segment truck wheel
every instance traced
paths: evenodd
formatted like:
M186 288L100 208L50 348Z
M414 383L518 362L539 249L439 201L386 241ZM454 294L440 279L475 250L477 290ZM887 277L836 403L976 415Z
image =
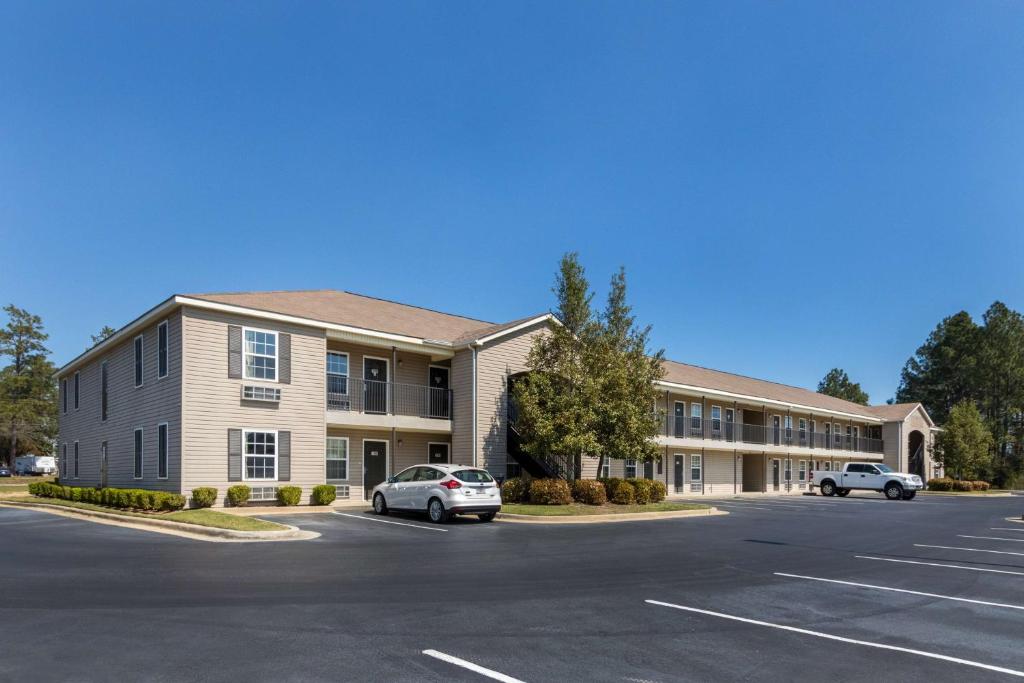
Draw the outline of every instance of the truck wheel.
M851 491L850 489L838 489L836 492L838 496L843 497L844 497L848 496Z
M916 491L908 491L903 493L903 500L913 500L916 495Z
M903 496L903 488L897 482L891 482L885 486L884 491L886 497L890 500L900 500Z
M830 497L835 495L836 491L835 484L831 481L826 480L821 484L820 488L822 495Z

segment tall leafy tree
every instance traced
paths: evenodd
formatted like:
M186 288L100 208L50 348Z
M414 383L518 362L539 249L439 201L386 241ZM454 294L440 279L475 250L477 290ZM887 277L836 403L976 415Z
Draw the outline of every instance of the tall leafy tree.
M977 407L973 402L965 400L959 403L952 408L943 429L936 437L934 456L936 460L942 464L946 472L960 479L975 479L988 476L991 462L992 435L986 426Z
M839 368L832 368L819 383L817 390L819 393L854 402L863 405L869 405L869 396L861 387L859 383L853 382L845 371Z
M0 433L6 442L8 464L12 466L17 454L35 451L45 453L52 452L54 439L57 432L57 389L53 378L54 366L48 359L49 350L44 346L48 336L45 332L40 318L12 304L3 309L9 319L6 326L0 330L0 357L8 362L0 371Z
M935 421L941 423L946 420L953 406L974 396L977 379L977 359L976 351L982 335L982 331L967 312L963 311L942 320L930 334L925 342L906 363L902 371L896 398L898 402L921 402Z
M91 334L92 346L95 346L115 334L116 330L110 326L104 325L98 334L92 335Z

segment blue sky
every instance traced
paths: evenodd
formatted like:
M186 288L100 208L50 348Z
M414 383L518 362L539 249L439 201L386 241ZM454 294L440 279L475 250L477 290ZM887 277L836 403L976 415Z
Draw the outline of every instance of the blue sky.
M1006 2L285 3L8 2L0 13L0 297L45 317L57 363L74 357L103 324L119 326L172 293L261 289L340 288L497 321L549 309L552 274L561 253L578 249L601 296L611 272L625 265L636 311L670 358L809 387L833 366L845 367L879 403L894 394L901 365L942 317L963 308L978 316L995 298L1024 310L1024 125L1024 3Z

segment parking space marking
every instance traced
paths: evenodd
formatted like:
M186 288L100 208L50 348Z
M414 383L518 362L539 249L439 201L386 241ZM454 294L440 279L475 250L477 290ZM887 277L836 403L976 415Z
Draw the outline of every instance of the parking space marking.
M646 603L709 616L770 628L782 630L844 643L915 655L1006 674L1018 677L1024 677L1024 672L981 662L959 658L948 655L870 641L865 641L787 625L757 620L723 613L647 599Z
M1013 542L1024 542L1024 539L1020 538L991 537L985 536L963 535L958 535L958 537L965 538L988 540L1008 541Z
M1001 551L997 550L979 549L959 547L954 547L937 545L915 544L913 545L917 547L956 550L963 551L978 552L1019 556L1024 556L1024 553L1019 552Z
M731 507L735 509L742 510L759 510L770 511L772 508L764 507L759 507L751 505L737 505L729 503L712 503L713 506L727 508Z
M370 517L365 515L357 515L335 511L334 510L333 514L362 520L411 527L426 530L442 532L446 532L449 530L443 528L426 526L390 520L379 519L374 517Z
M1009 531L1020 532L1024 532L1024 528L997 528L994 527L989 529L992 530Z
M854 558L861 559L883 561L919 565L948 568L994 573L1024 576L1024 572L973 567L920 561L906 560L868 556L855 555Z
M1020 610L1024 610L1024 606L978 600L953 596L949 596L898 588L825 578L775 572L774 574L778 576L846 585L857 587L910 594L919 596L949 600L988 606L999 607Z
M422 651L423 654L434 658L469 670L491 679L501 681L504 683L524 683L523 681L490 669L485 668L474 663L454 656L434 650L430 649Z

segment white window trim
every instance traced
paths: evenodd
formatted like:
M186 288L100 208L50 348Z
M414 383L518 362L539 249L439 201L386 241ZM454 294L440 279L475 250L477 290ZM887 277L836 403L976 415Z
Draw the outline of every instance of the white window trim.
M325 361L325 370L326 374L339 376L349 378L351 377L351 362L350 353L345 351L337 351L328 349L325 355L331 355L345 356L346 360L346 366L347 370L345 374L332 372L326 368L326 363Z
M717 405L711 405L711 426L713 431L721 431L723 423L723 416L722 407ZM718 423L718 429L715 428L715 423L717 418ZM718 411L718 418L715 417L715 412L716 408Z
M807 483L807 460L799 460L798 479L798 483Z
M703 463L701 454L690 454L690 479L691 483L703 483ZM696 468L700 474L700 478L694 479L692 476L694 469L694 463L696 463Z
M133 480L140 480L144 478L144 427L136 427L133 432ZM139 460L140 462L139 473L138 477L134 475L134 439L136 433L142 433L142 437L140 440L140 456Z
M365 455L366 451L365 446L366 442L376 442L385 444L385 480L390 476L391 470L391 462L390 443L387 439L375 438L363 438L361 444L361 452L360 454L362 466L362 487L364 491L364 496L368 494L366 490L366 479L367 469L365 461Z
M75 371L73 379L73 398L74 396L73 404L74 410L78 412L80 405L80 371Z
M165 378L169 375L170 365L170 341L168 320L164 320L157 325L157 381ZM166 370L162 375L160 372L160 357L161 353L160 344L160 332L161 328L165 330L166 346L164 352L166 356L165 365Z
M606 479L611 478L611 458L606 455L602 468L603 471L598 471L598 477ZM606 470L607 474L604 474Z
M329 484L340 482L348 483L350 481L351 469L350 437L344 436L340 437L327 435L326 441L336 440L345 442L345 472L346 476L344 479L332 478L327 478L326 465L328 459L325 447L325 477L324 481Z
M242 481L267 482L278 482L278 451L279 445L278 430L262 428L249 427L242 429ZM249 457L246 451L247 437L248 433L270 433L274 434L274 438L275 452L273 456L274 460L274 474L273 478L256 478L250 479L247 475L247 468L246 459ZM252 457L269 457L267 456L253 455Z
M624 478L637 478L638 473L639 469L639 464L637 460L633 459L624 459L624 468L623 470ZM631 462L633 463L632 466L634 471L632 477L629 476L628 471Z
M452 464L451 461L452 459L451 446L449 442L427 442L427 456L428 454L427 463L430 464L429 459L430 447L436 445L442 445L446 446L448 459L447 464Z
M140 388L144 386L145 369L144 368L145 363L144 334L139 334L133 340L133 363L132 367L133 375L133 382L138 381L134 385L135 388ZM138 343L138 354L135 353L136 343ZM136 377L136 366L138 366L138 374Z
M264 382L279 383L280 370L279 351L280 333L275 330L271 330L253 327L242 327L242 371L243 379ZM253 377L248 374L248 364L246 360L248 355L252 355L262 357L270 357L269 355L263 354L250 354L247 350L247 333L248 331L274 335L274 353L273 357L275 361L275 375L274 379L270 379L257 377ZM276 462L275 464L275 478L276 476Z
M157 424L157 478L160 480L166 480L169 478L170 462L170 454L169 449L170 443L169 422L162 422ZM166 474L162 476L159 475L160 461L160 427L164 427L164 436L165 440L164 449L164 454L166 458ZM275 441L275 478L276 476L276 439Z

